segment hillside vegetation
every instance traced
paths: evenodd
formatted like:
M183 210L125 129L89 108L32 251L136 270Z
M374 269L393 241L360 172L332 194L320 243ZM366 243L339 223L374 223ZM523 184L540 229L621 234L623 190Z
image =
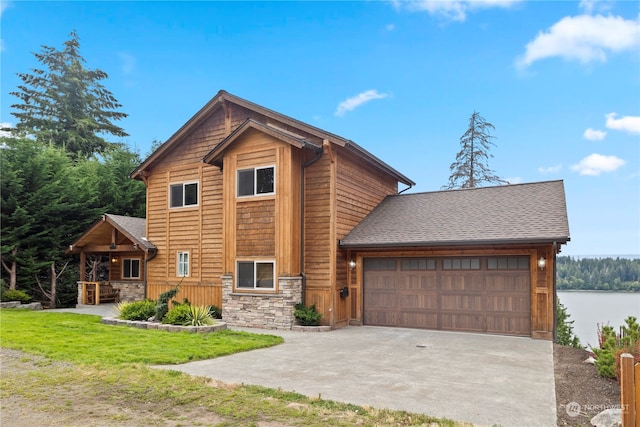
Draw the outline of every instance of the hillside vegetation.
M559 256L557 260L557 290L594 290L617 291L629 291L640 292L640 259L618 258L577 258L566 256Z

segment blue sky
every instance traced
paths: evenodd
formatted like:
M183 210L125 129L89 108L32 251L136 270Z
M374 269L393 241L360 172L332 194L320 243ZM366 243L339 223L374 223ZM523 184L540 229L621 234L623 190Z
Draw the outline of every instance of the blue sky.
M572 241L562 251L564 255L640 255L640 3L631 1L420 1L300 2L27 2L1 1L1 61L0 122L16 124L10 106L17 100L8 94L20 84L16 74L40 66L32 54L45 45L61 48L72 29L78 32L87 68L100 68L110 76L103 84L118 98L129 117L118 123L131 135L123 140L146 156L153 139L165 141L220 89L353 140L418 183L411 191L435 191L445 185L470 116L475 110L495 126L495 146L489 166L501 177L515 183L563 179L565 184Z

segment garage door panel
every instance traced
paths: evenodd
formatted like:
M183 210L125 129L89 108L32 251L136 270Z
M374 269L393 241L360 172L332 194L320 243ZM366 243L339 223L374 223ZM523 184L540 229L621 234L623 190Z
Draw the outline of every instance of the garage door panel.
M441 287L441 291L460 291L464 292L469 291L483 291L485 286L482 274L476 273L461 273L463 272L451 273L447 272L442 274Z
M530 335L530 280L527 259L514 262L508 257L496 257L490 258L468 257L469 263L463 257L439 259L389 258L369 263L365 258L364 285L364 324L379 325L518 335ZM517 266L518 270L509 270L511 265ZM373 266L373 270L368 270L367 265Z
M413 311L409 310L403 312L399 314L398 319L398 326L415 328L419 328L438 329L438 316L436 312L426 312L423 310Z
M441 329L445 330L477 332L484 332L484 317L480 314L472 314L462 311L454 313L442 313L441 318Z
M492 333L515 335L529 335L530 328L530 324L529 320L518 315L513 315L502 314L498 315L487 315L487 332Z

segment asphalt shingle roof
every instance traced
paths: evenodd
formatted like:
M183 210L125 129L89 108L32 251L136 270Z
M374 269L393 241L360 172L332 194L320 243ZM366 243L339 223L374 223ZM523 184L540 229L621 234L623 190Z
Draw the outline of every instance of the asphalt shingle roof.
M104 214L123 231L128 234L137 241L137 243L147 249L155 249L155 245L154 245L146 239L146 218L141 218L124 216L109 214Z
M458 190L453 190L388 196L340 242L342 248L479 244L541 242L553 242L565 243L570 239L563 180Z

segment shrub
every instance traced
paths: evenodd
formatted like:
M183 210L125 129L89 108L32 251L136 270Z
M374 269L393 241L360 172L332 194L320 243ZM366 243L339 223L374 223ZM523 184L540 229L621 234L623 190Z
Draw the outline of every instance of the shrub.
M321 313L317 312L315 305L308 307L301 303L295 304L294 316L300 325L307 326L318 326L322 317Z
M132 302L122 302L117 305L116 308L119 318L125 320L147 320L154 316L156 312L156 304L153 300L145 299L147 300Z
M210 305L210 310L212 318L217 319L222 319L222 313L221 309L214 305L212 305L211 307Z
M188 320L186 324L192 326L200 326L211 325L215 322L211 314L211 308L208 306L189 306Z
M181 325L185 325L189 323L190 306L187 304L177 304L179 305L174 305L174 307L166 313L166 314L162 319L163 324Z
M630 316L625 320L625 325L621 326L621 334L616 334L615 329L610 325L602 326L598 325L598 330L599 348L594 348L593 351L596 357L595 364L600 375L609 378L619 378L620 374L619 359L621 354L626 353L633 355L636 362L640 362L640 326L637 322L637 318Z
M578 337L573 333L573 320L569 320L570 316L564 306L560 301L556 299L556 343L561 345L570 346L578 348L582 348Z
M25 292L21 290L2 290L0 293L0 301L18 301L22 303L29 303L32 299L30 295Z
M169 301L176 296L179 291L179 283L177 286L171 289L160 294L156 307L155 314L155 320L161 322L169 310Z

